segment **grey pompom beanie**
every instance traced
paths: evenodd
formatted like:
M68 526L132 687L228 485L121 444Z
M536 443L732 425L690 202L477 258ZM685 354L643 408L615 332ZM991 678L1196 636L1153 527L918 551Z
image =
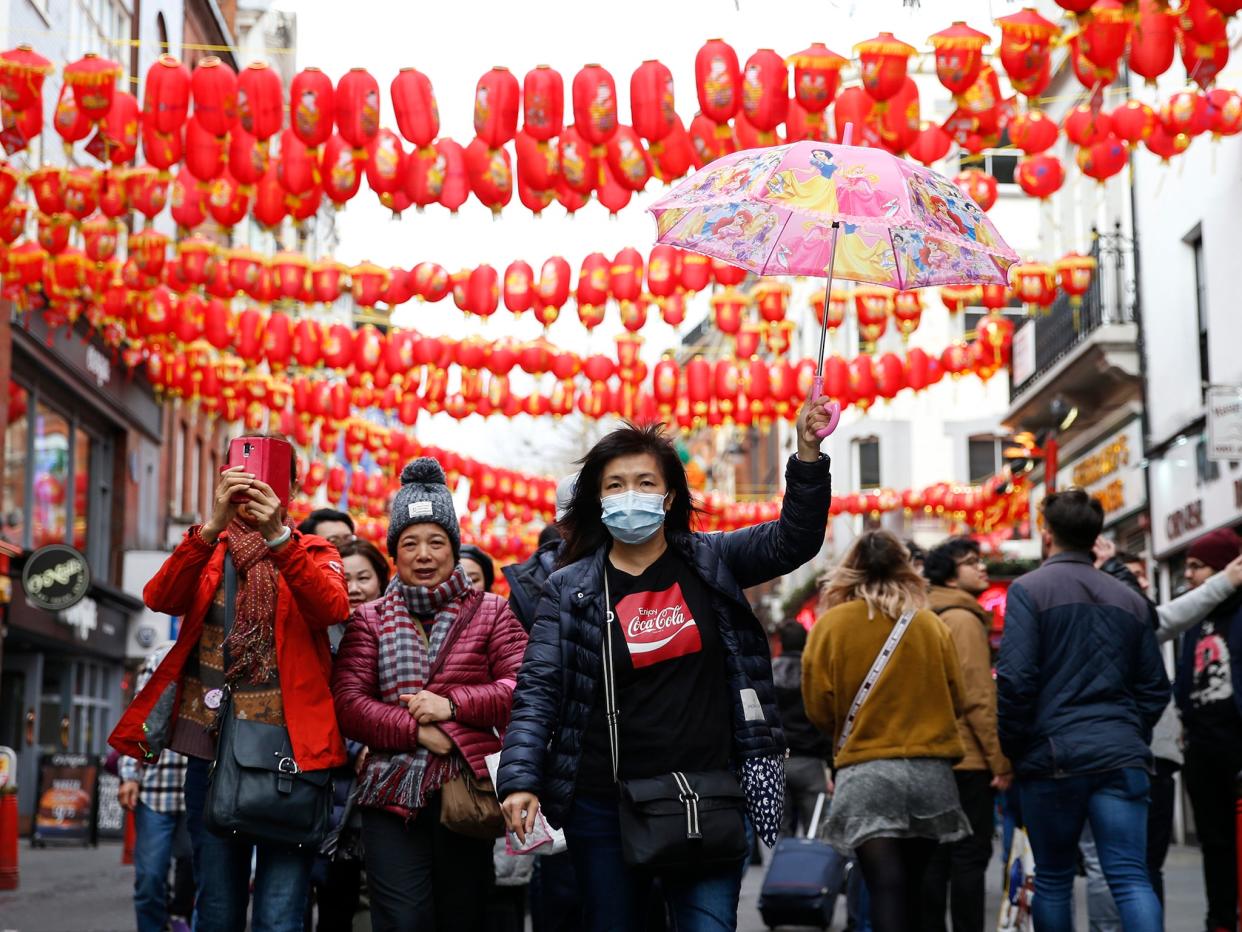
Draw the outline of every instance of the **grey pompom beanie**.
M403 531L411 525L422 523L434 523L441 526L449 538L455 559L460 555L460 528L443 468L434 458L420 457L407 464L401 474L402 486L394 496L391 507L387 542L390 555L395 558L399 539Z

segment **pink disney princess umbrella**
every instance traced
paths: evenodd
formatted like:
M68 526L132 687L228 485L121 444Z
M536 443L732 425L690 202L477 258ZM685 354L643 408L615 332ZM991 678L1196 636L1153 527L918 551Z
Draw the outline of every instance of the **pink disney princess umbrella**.
M657 241L711 256L759 275L826 277L825 304L829 301L834 277L902 289L957 284L1007 284L1009 267L1019 259L978 205L951 181L927 169L881 150L848 145L852 128L847 126L844 145L810 141L736 152L718 159L684 181L649 208L657 222ZM825 306L812 398L821 396L828 313ZM835 428L841 409L838 403L825 435Z

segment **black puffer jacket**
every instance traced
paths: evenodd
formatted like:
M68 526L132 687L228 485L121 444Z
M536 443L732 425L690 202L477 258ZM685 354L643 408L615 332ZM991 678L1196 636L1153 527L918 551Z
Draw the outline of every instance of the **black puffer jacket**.
M502 572L510 586L510 607L528 634L532 628L544 584L555 569L555 564L563 543L560 539L546 543L540 547L524 562L503 567Z
M602 578L607 547L552 574L545 587L514 694L514 707L500 763L498 796L524 791L538 794L544 814L554 826L561 826L572 802L585 731L601 692L602 671L601 652L604 615ZM830 499L829 459L823 456L813 464L791 457L786 470L786 492L780 519L729 533L670 535L670 544L683 554L708 587L726 650L734 713L734 758L750 758L784 753L786 745L777 708L767 638L742 591L793 571L815 557L823 543ZM753 689L762 705L764 721L746 721L741 690Z

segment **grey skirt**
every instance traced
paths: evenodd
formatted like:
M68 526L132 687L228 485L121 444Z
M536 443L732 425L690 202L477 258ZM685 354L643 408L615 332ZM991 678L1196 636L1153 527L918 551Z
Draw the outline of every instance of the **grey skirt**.
M970 835L970 827L960 803L951 765L946 759L919 758L875 760L845 767L839 771L827 821L823 830L823 838L835 848L848 854L867 841L878 837L925 838L943 842L955 841Z

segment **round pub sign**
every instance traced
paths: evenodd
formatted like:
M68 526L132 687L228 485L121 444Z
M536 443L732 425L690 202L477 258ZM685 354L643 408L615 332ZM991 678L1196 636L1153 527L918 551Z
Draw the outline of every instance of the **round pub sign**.
M62 544L52 544L35 551L26 561L22 576L23 591L30 605L49 611L60 611L74 606L84 598L90 585L90 570L85 556L75 548Z

